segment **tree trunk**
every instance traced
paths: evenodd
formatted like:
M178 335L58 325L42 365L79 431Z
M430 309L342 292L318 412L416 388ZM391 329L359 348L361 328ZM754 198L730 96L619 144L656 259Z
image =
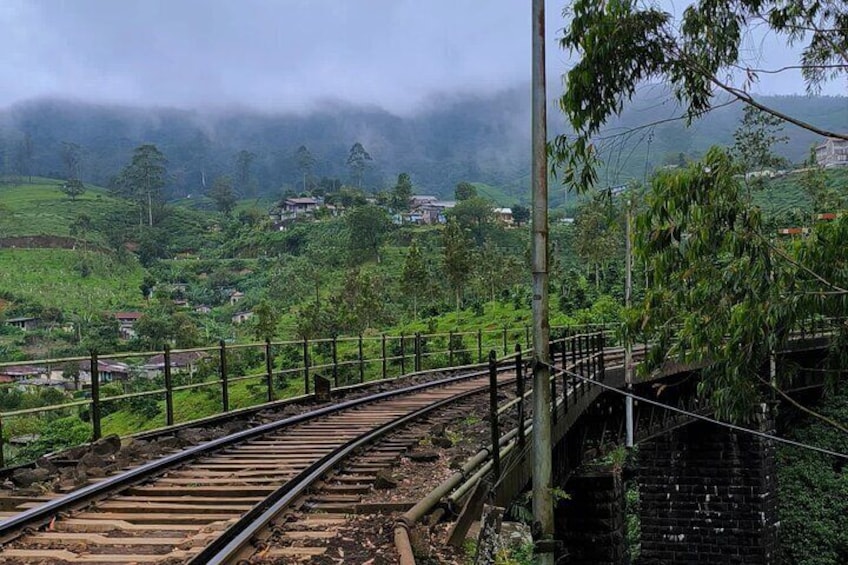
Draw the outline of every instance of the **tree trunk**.
M150 191L148 189L148 212L149 226L151 227L153 226L152 209L152 196Z
M461 289L456 287L455 292L456 312L458 313L460 312L461 300Z

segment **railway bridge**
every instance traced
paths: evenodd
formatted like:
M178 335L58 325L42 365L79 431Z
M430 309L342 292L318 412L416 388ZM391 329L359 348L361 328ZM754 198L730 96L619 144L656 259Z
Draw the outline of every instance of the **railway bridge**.
M310 372L309 344L303 343L305 391L299 410L292 401L270 402L256 408L237 410L202 420L199 429L222 426L219 436L187 446L167 441L199 426L187 422L135 437L169 446L146 461L132 461L111 475L46 496L19 494L0 496L0 563L177 563L299 562L321 557L352 515L369 509L392 513L396 559L404 565L415 563L410 533L421 525L453 521L449 542L463 537L486 501L506 507L529 489L532 464L529 371L521 344L506 356L507 334L504 330L502 358L491 351L488 362L432 371L421 370L424 339L415 338L414 379L379 380L371 389L341 386ZM605 331L586 329L561 333L552 342L552 403L555 486L571 495L557 507L557 542L553 548L566 564L626 564L624 481L637 481L640 494L641 564L737 563L770 565L775 563L779 528L776 499L775 446L769 435L780 425L766 405L755 423L747 429L732 429L709 422L711 411L697 396L698 367L672 363L634 384L637 454L635 466L586 464L622 446L625 427L623 351L607 345ZM414 503L376 502L368 498L385 470L416 447L432 428L481 409L488 413L489 443L445 479ZM821 358L830 342L827 332L797 336L778 359L808 368ZM100 441L89 448L58 454L34 468L62 473L62 465L77 465L96 454ZM226 351L222 343L219 361L224 407L228 389ZM268 354L265 373L261 377L272 400L274 371ZM361 335L355 367L362 376L366 368ZM384 376L391 360L383 336L380 366ZM173 389L166 389L169 425L174 422ZM815 391L821 384L814 379L797 383L801 392ZM460 354L450 334L448 362ZM338 368L335 339L331 346L334 374ZM478 332L477 352L482 358L483 340ZM7 478L22 469L0 470ZM88 417L100 417L93 403ZM403 338L399 363L403 372Z

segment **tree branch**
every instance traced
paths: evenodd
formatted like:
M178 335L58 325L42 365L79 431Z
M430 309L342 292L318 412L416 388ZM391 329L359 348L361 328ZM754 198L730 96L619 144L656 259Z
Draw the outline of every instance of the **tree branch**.
M759 379L760 381L778 394L785 400L800 410L813 417L820 420L846 434L848 434L848 429L834 420L815 411L806 407L791 397L785 392L772 383L757 374L758 381Z

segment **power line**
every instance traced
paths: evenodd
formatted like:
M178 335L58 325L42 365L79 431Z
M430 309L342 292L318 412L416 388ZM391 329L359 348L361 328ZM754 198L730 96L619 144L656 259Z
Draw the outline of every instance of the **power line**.
M559 374L563 374L580 379L591 384L626 397L630 397L637 401L669 410L696 419L724 427L735 431L744 433L792 446L847 460L848 454L838 452L770 434L722 421L634 394L597 381L579 374L549 365L552 371Z

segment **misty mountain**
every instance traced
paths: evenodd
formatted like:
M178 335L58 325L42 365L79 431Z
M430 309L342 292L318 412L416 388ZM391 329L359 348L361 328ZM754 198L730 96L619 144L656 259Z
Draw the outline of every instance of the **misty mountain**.
M375 107L329 104L307 115L276 115L244 110L216 114L172 109L105 106L58 100L41 100L22 103L0 112L0 161L5 175L23 171L21 148L25 134L31 139L31 161L27 166L32 174L63 177L62 142L72 142L82 146L82 180L104 186L129 161L133 148L144 142L155 143L168 159L171 182L169 194L175 198L202 192L217 175L234 174L235 154L243 149L254 153L251 184L242 188L242 196L279 195L287 189L300 190L301 177L295 155L298 146L306 144L315 159L313 177L334 177L355 184L346 162L350 147L359 140L372 157L362 185L372 191L392 186L399 172L410 172L417 191L449 196L457 182L467 180L497 185L520 200L527 200L529 177L530 96L527 88L516 88L479 96L446 96L432 99L414 115L399 116ZM643 176L645 171L680 158L696 158L713 144L729 144L742 112L740 103L720 108L687 129L683 120L664 121L681 114L668 96L645 95L632 102L605 132L603 182L615 184ZM787 113L823 127L848 131L848 98L786 96L764 100ZM797 128L785 128L791 141L777 150L792 161L803 160L817 137ZM549 115L552 132L562 131L563 118L552 103ZM626 134L621 133L653 122L664 122Z

